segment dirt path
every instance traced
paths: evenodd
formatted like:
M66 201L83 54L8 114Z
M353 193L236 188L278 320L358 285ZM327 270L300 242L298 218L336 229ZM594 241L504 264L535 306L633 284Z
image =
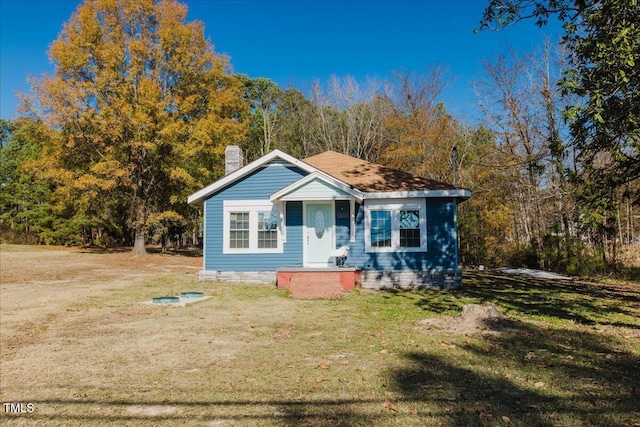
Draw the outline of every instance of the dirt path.
M179 273L196 274L201 268L202 259L198 257L153 254L145 256L134 256L127 252L99 253L93 251L64 248L43 248L24 246L4 246L0 247L0 329L4 337L17 336L17 327L24 328L25 321L37 329L38 325L67 310L70 304L81 304L85 301L105 295L105 291L115 291L124 289L147 278L160 273Z

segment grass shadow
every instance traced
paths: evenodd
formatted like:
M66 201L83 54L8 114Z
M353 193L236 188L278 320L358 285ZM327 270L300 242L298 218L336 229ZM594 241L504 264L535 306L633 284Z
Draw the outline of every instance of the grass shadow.
M582 282L574 282L495 274L470 270L463 273L463 288L451 291L429 289L411 290L396 288L384 290L388 298L408 298L426 312L439 315L460 313L463 305L473 303L479 304L492 303L508 314L548 318L552 320L568 321L586 325L608 325L636 329L640 329L640 285L637 289L630 285L623 285Z
M623 350L622 342L613 340L609 337L589 332L541 327L528 323L521 323L515 332L483 336L477 339L467 339L463 345L450 351L459 352L454 356L448 356L437 349L433 351L403 353L405 364L403 368L390 371L390 377L405 399L426 402L445 402L450 425L461 426L502 425L515 426L540 426L579 425L620 427L640 424L640 363L635 355Z

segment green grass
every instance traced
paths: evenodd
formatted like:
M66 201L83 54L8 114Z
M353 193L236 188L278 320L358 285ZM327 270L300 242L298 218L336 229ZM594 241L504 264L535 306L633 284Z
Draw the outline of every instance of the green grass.
M51 317L47 329L36 332L31 340L3 353L2 400L33 402L37 412L27 415L0 414L0 422L10 419L13 425L151 425L348 426L640 426L640 285L567 283L468 272L463 289L455 291L417 290L357 291L340 300L298 301L270 286L202 283L192 275L165 274L72 303L63 314ZM469 303L495 303L506 315L510 330L497 334L462 334L424 327L419 321L432 317L456 316ZM211 299L182 308L142 306L139 302L163 294L174 294L190 290L204 290Z

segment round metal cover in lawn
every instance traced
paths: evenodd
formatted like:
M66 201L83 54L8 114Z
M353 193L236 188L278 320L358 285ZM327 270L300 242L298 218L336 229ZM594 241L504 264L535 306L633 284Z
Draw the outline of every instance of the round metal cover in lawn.
M180 299L178 298L180 297L172 296L163 296L159 297L154 297L152 301L155 304L161 304L178 303Z
M181 298L201 298L204 296L203 292L193 291L190 291L186 292L182 292L180 295Z

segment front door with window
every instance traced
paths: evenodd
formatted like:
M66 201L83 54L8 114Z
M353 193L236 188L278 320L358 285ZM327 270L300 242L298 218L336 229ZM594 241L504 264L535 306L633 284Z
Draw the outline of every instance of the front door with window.
M334 249L333 210L333 203L306 203L305 229L306 235L305 237L305 261L304 265L307 267L326 267L330 264L331 258L331 253Z

